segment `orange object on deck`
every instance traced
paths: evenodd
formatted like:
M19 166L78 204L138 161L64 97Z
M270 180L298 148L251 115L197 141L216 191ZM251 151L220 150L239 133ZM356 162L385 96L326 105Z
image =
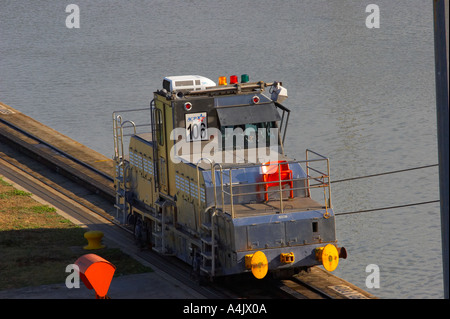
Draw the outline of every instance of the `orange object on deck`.
M116 267L111 263L99 256L94 254L86 254L77 259L75 263L79 268L81 278L83 282L88 289L94 289L96 293L96 299L103 299L107 298L107 293L109 289L111 281L113 277Z
M268 201L268 194L267 192L269 187L275 186L279 186L281 181L281 185L285 184L289 184L290 188L291 188L290 193L290 198L294 198L293 191L293 175L292 170L289 168L289 164L285 161L273 161L267 162L262 164L263 181L265 182L264 187L266 193L264 194L265 198L265 201Z

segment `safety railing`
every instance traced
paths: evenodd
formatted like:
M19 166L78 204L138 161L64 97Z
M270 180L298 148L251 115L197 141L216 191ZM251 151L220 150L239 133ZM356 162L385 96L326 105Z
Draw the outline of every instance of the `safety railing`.
M127 158L128 154L125 150L124 145L124 138L128 138L138 133L138 128L142 131L141 127L151 127L151 123L137 124L131 120L124 120L123 115L124 113L137 112L147 112L147 117L149 113L149 108L139 108L141 109L120 110L112 113L113 123L114 154L115 168L116 173L114 179L115 179L116 199L116 219L119 219L119 214L122 214L123 223L125 223L128 206L126 198L126 194L129 188L129 161ZM142 119L143 117L136 116L137 119ZM147 132L139 132L143 134ZM125 129L127 132L123 133Z
M307 176L310 176L310 170L311 170L321 175L317 176L322 179L322 181L327 180L327 183L324 183L324 189L325 191L325 186L328 190L328 199L326 203L328 207L332 207L331 200L331 190L330 169L330 165L329 158L326 157L320 154L308 149L306 149L306 156L305 160L306 164L306 172ZM325 161L326 163L326 173L323 172L309 165L310 162L316 162L318 161ZM309 159L309 154L317 155L318 159ZM309 183L310 179L308 179L308 184L309 194L310 196L310 192ZM317 181L316 177L312 178Z
M278 174L278 179L274 180L249 183L239 183L233 182L233 172L248 167L255 167L253 166L243 166L224 168L219 164L212 165L212 180L214 187L214 201L216 206L218 202L216 191L217 186L220 186L221 198L221 210L230 213L232 218L235 218L235 198L242 196L279 193L279 198L271 201L277 200L280 213L284 213L284 208L283 201L288 198L283 198L283 192L305 191L306 197L311 197L311 190L316 189L323 189L324 199L324 205L326 210L325 217L329 216L328 210L331 206L330 166L329 159L324 156L310 150L306 150L306 160L302 161L284 161L264 163L260 165L261 172L268 171L276 171ZM282 166L287 164L304 164L306 169L306 177L282 179ZM242 187L251 188L253 187L259 191L241 192L236 190ZM257 189L266 185L278 183L278 187L266 188L262 190ZM325 172L318 167L312 165L321 163L326 166ZM219 169L220 181L216 180L214 172ZM225 196L229 197L229 204L225 205ZM286 183L293 183L286 188L281 186ZM224 183L224 176L228 178L228 183ZM316 158L310 156L315 154ZM297 184L296 188L291 186ZM228 192L225 188L228 188Z
M124 137L129 137L138 133L138 130L142 130L141 127L147 127L151 129L149 130L141 131L139 133L151 133L152 124L149 115L149 108L141 108L137 109L133 109L115 111L112 113L113 125L114 152L114 158L119 161L123 159L125 155L124 144ZM129 120L124 120L123 115L129 113L134 113L137 112L146 112L145 116L134 115L138 119L143 119L148 118L150 121L146 123L140 124L136 124L135 121ZM127 130L131 128L132 129L131 133L124 133L124 130Z

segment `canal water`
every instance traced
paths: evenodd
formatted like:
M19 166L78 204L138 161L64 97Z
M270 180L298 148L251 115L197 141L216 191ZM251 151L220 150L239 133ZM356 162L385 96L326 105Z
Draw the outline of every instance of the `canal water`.
M0 2L0 100L5 103L109 157L113 155L112 122L111 115L114 110L147 107L154 91L161 88L163 77L169 75L199 74L217 81L219 76L248 74L253 81L282 81L290 97L284 104L292 110L285 147L287 155L303 160L305 149L309 148L330 157L332 181L437 163L436 122L432 1L411 0L341 1L300 0L270 1L266 0L188 1L111 0L35 1L16 0ZM439 203L338 216L336 220L339 245L347 247L349 258L341 261L336 274L382 298L443 298ZM331 184L335 213L351 212L435 200L439 199L437 167ZM71 3L78 5L80 28L66 28L66 6ZM368 28L366 7L373 2L379 9L379 28ZM379 269L379 288L365 286L376 273L373 269Z

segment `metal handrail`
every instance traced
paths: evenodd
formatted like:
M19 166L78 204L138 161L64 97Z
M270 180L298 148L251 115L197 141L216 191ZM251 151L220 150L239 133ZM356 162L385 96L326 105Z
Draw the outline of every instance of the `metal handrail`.
M125 222L127 207L126 191L128 191L129 171L130 167L125 155L124 140L124 136L129 136L136 135L137 131L137 127L150 126L151 124L137 124L133 121L129 120L123 120L123 116L118 113L125 113L141 111L148 111L148 108L141 108L139 109L135 109L114 111L112 114L113 124L114 156L114 160L116 163L116 169L115 184L117 181L116 194L116 203L117 205L116 218L119 219L119 209L122 209L123 218L123 222ZM133 127L132 134L124 134L124 129L128 129Z
M308 162L308 154L311 153L322 158L322 159L326 160L327 164L328 187L328 207L332 208L331 197L331 188L330 169L330 163L329 158L326 157L320 154L309 149L306 149L306 167L307 171L306 172L307 176L309 176L309 169L313 169L307 164L313 160L309 160ZM308 183L309 185L309 180Z
M321 188L328 187L329 183L319 180L319 178L328 178L328 176L318 176L320 177L299 178L293 179L289 179L281 180L282 182L297 181L305 181L313 179L314 180L318 182L318 184L308 185L310 186L304 187L299 187L289 188L289 190L303 190L317 188ZM271 190L254 192L240 193L236 194L232 194L224 190L223 191L226 195L241 196L248 195L252 195L264 193L270 193L279 192L279 190ZM265 185L263 184L275 183L272 181L268 181L270 182L261 182L241 184L236 184L232 187L236 188L237 187L250 186ZM224 184L227 185L229 184Z
M224 195L230 196L231 217L235 218L234 205L234 197L279 192L280 196L279 200L280 204L280 212L284 213L283 200L283 191L282 184L283 182L306 181L307 185L305 186L289 188L288 190L307 190L308 196L309 198L311 195L310 189L320 188L324 188L324 196L326 212L328 216L328 208L331 208L331 189L329 159L311 150L306 150L307 153L305 161L287 161L279 163L275 163L261 164L259 167L273 165L277 165L279 174L279 188L276 190L267 190L255 192L237 193L233 192L233 188L245 186L255 186L273 183L273 181L238 184L233 184L232 171L235 170L245 168L246 166L227 168L229 176L229 192L224 190L224 185L228 185L223 183L223 176L224 170L221 165L215 164L212 170L212 175L214 190L215 205L217 205L216 191L215 166L218 165L220 172L220 182L222 197L222 210L224 210ZM305 163L306 167L306 177L281 180L281 174L280 165L288 163ZM327 174L310 166L311 162L326 161L327 169ZM308 153L312 153L320 157L320 159L308 159ZM310 176L310 170L311 170L321 175L315 176ZM310 184L311 179L317 182L316 184ZM328 188L328 200L327 198L325 188Z
M222 165L219 163L215 163L213 167L212 174L214 175L213 180L214 191L215 203L216 209L217 207L217 200L216 196L217 196L216 192L215 175L215 167L218 166L220 170L220 172L222 172ZM225 194L223 187L223 177L221 173L221 189L222 206L223 208L224 202L224 192Z
M136 133L136 126L134 122L129 120L128 120L124 122L120 122L120 139L122 154L121 158L123 163L124 154L123 137L123 130L124 124L130 123L132 125L129 127L133 127L134 131L134 136Z
M114 152L114 156L117 161L121 161L124 156L123 139L124 136L130 136L133 134L123 134L123 129L133 127L134 131L134 134L136 134L136 128L139 127L152 126L151 120L149 124L136 124L130 120L123 121L123 118L121 114L126 113L136 112L143 111L148 111L148 108L139 108L137 109L119 110L112 112L113 126ZM127 126L126 124L132 124Z
M200 176L199 165L201 161L205 160L209 161L211 168L211 172L214 172L214 162L210 159L205 157L204 159L203 157L199 159L196 164L197 176L197 180L198 200L198 207L200 211L201 203L201 199L200 180ZM215 180L215 176L213 174L212 179L214 187L214 195L215 207L217 207L216 192L215 186L216 186ZM199 220L199 225L201 224L201 220ZM200 215L202 214L199 214L199 219L201 218Z
M252 195L268 193L272 193L279 192L279 190L269 190L265 191L251 192L245 193L241 193L233 194L233 196L241 196ZM262 184L272 183L274 182L259 182L261 183L243 184L239 184L234 186L234 187L247 186L251 185L250 186ZM310 188L323 188L328 186L328 183L321 183L324 185L316 186L320 184L318 184L310 186ZM309 188L307 187L293 187L295 188L283 189L286 190L304 190ZM295 179L292 181L303 181L307 179L305 179ZM227 192L224 189L224 193L227 195L231 195L231 194ZM282 182L286 181L288 180L282 180L284 181Z

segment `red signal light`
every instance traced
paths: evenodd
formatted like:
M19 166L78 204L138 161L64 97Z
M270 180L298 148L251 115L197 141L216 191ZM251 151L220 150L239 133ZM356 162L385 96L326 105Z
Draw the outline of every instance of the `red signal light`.
M230 84L234 84L238 83L238 79L237 75L231 75L230 78Z
M260 99L258 96L254 96L252 99L252 102L255 104L259 103Z

